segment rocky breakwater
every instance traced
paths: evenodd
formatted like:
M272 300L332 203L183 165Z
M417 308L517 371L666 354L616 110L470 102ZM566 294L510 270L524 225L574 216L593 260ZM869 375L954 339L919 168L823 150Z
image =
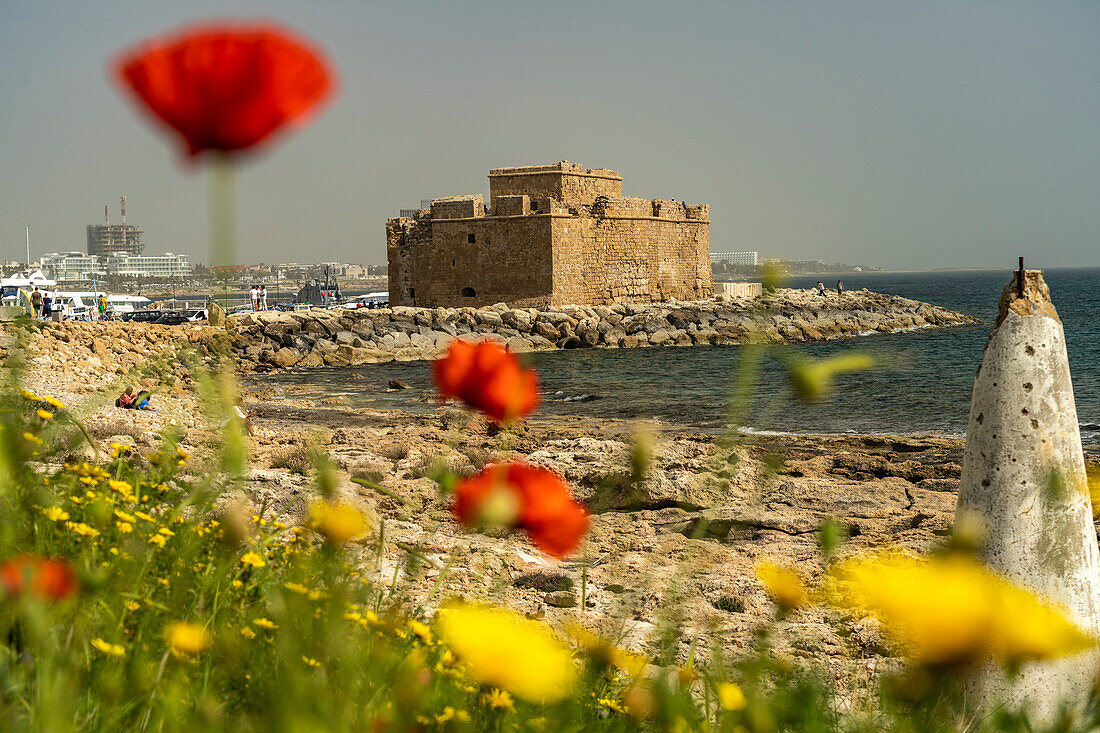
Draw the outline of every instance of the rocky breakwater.
M704 301L557 307L544 310L512 309L503 303L478 309L471 308L313 309L307 311L252 313L231 317L227 322L242 368L259 370L296 367L349 366L395 360L434 359L455 337L494 338L516 352L585 347L622 348L649 346L735 345L754 339L775 344L841 339L877 332L976 324L978 319L923 302L864 290L822 297L809 290L782 289L753 300L721 297Z
M218 352L228 353L228 340L224 331L206 326L190 325L173 326L139 323L103 322L66 322L58 323L35 323L23 335L9 328L0 344L0 361L6 362L9 355L19 350L30 373L39 375L45 388L68 394L93 393L113 380L152 368L162 375L174 374L178 379L187 379L188 370L179 356L181 349L190 351L199 362L212 365Z

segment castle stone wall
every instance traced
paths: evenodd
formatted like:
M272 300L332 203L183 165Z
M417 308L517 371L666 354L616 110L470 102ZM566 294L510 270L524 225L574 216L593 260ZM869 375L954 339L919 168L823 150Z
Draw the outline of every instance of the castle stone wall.
M670 200L620 196L621 175L606 169L587 169L564 161L551 166L495 169L490 174L491 208L486 212L481 195L455 196L433 200L429 210L420 210L415 218L399 217L387 221L387 237L391 304L399 306L441 307L482 306L503 302L515 307L706 299L714 296L709 250L709 207Z
M662 218L646 215L641 203L653 204L645 199L620 199L614 214L598 217L554 218L554 283L551 301L554 305L578 303L591 304L662 301L674 298L687 301L705 299L714 295L709 258L709 223L706 219Z

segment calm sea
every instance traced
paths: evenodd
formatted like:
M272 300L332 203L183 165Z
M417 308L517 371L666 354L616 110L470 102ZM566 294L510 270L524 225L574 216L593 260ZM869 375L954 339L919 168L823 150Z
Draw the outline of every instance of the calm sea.
M1013 275L1007 270L900 273L855 273L842 277L848 289L866 288L933 303L982 318L991 323L973 327L868 336L851 340L790 347L817 358L853 350L872 353L883 367L873 371L839 378L831 399L807 406L789 395L784 367L774 357L766 357L757 387L755 402L744 429L800 433L902 433L929 432L959 436L965 434L974 375L981 360L1000 292ZM525 355L538 371L543 397L542 414L628 419L655 419L671 425L713 431L724 429L729 392L743 353L739 346L692 348L649 348L626 350L571 350ZM1047 270L1046 276L1053 300L1064 324L1082 434L1088 444L1100 441L1100 269ZM301 397L345 395L352 405L424 411L436 409L425 397L431 390L429 363L409 362L258 376L254 381L260 385L295 384L309 388ZM792 287L812 287L818 277L798 277L787 282ZM390 379L405 381L412 390L386 391ZM835 276L825 283L835 288Z

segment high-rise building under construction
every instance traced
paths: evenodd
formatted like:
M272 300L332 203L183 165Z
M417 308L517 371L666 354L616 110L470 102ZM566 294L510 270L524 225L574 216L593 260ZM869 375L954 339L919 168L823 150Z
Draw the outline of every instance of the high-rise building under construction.
M110 224L106 205L104 208L105 223L100 225L87 225L87 255L92 256L98 256L105 263L107 256L114 254L141 255L144 251L143 230L136 226L126 224L125 196L121 196L121 205L122 223L117 225Z

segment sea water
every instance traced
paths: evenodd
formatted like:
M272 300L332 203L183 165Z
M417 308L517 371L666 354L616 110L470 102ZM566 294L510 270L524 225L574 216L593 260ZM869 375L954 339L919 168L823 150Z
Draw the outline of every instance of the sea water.
M998 297L1013 274L1009 270L896 273L851 273L840 277L849 291L863 288L928 302L979 317L988 322L978 326L869 335L861 338L766 349L751 405L734 427L744 430L820 434L855 433L933 433L959 437L965 434L974 376L997 311ZM582 349L526 354L523 358L538 371L542 396L541 415L657 421L668 426L716 432L729 427L729 394L745 353L741 346L657 347L618 350ZM1100 443L1100 269L1046 270L1045 277L1065 329L1082 437L1089 443ZM345 395L350 405L425 411L437 409L427 396L432 390L429 362L404 362L335 369L307 370L254 377L256 386L296 385L305 389L286 396L313 397ZM871 354L880 365L874 370L838 377L828 399L806 404L792 396L783 357L792 353L821 358L854 351ZM810 288L820 279L832 290L838 278L792 277L787 286ZM386 388L392 378L407 383L412 389L392 391Z

